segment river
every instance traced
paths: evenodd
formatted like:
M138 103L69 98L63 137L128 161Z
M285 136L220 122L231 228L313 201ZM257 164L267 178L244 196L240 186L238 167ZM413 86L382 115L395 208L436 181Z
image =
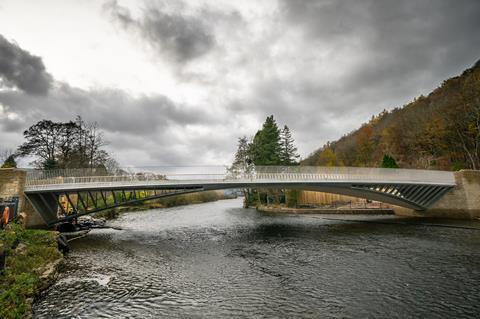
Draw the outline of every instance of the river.
M87 237L74 241L59 280L34 304L34 318L158 318L265 317L288 318L296 317L337 318L478 318L480 314L480 221L435 221L435 225L424 224L433 222L404 219L392 216L290 215L269 215L241 207L241 198L195 205L128 213L109 223L124 230L101 229L92 231Z

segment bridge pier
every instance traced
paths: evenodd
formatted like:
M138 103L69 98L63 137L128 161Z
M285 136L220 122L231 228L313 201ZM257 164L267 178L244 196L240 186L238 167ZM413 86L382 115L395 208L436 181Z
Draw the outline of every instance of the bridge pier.
M45 227L46 225L39 213L38 214L25 197L24 191L26 180L26 171L24 170L12 168L0 168L0 198L6 200L14 199L18 200L17 209L17 215L20 213L25 213L27 217L26 220L26 227L33 228Z
M426 210L420 211L399 207L396 207L394 210L397 215L405 216L420 217L452 218L461 219L480 219L480 171L476 170L462 170L454 173L456 186L444 195L430 207Z

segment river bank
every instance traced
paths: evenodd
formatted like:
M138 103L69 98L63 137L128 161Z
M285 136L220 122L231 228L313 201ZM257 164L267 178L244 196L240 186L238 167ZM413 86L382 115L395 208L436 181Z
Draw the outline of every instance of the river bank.
M360 215L393 215L394 213L393 209L387 208L294 208L282 206L269 206L261 205L257 206L257 210L261 212L269 213L290 214L337 214Z
M6 257L1 261L0 270L0 318L30 318L32 315L32 305L35 298L44 290L54 283L57 272L64 258L57 248L57 239L58 233L53 231L25 229L20 225L12 223L6 226L6 228L0 231L0 255Z
M114 208L95 214L95 217L99 218L112 219L117 218L121 214L127 212L143 211L153 209L157 209L196 204L216 201L231 198L222 192L214 191L208 191L206 192L192 193L152 200L134 205L124 206Z

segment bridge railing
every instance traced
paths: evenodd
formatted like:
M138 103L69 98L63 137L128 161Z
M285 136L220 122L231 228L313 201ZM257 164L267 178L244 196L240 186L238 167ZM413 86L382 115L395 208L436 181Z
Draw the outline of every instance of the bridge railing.
M452 172L425 170L375 168L341 167L291 166L260 166L249 168L248 172L228 169L224 166L213 166L209 167L171 167L127 168L110 171L99 169L36 170L27 171L26 187L32 189L43 189L53 185L90 184L104 185L123 184L149 184L170 183L192 181L214 181L218 182L241 181L256 181L260 182L279 181L305 182L312 181L323 181L327 182L338 181L366 181L406 183L425 183L443 185L454 185L454 177Z
M352 167L332 167L310 166L261 166L255 168L254 174L256 179L295 180L301 180L354 181L360 180L365 181L413 182L418 183L424 182L453 185L455 183L453 172L432 170L402 169L380 168Z

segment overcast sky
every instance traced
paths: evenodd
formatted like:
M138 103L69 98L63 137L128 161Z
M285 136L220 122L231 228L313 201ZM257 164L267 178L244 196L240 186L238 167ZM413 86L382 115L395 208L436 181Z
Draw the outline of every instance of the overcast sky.
M209 165L230 163L235 152L237 136L253 135L268 115L273 114L280 125L287 124L293 132L300 154L304 157L327 141L339 138L382 110L404 105L420 94L427 94L445 79L458 74L480 59L480 0L419 0L415 1L381 0L312 0L194 1L0 0L0 148L16 148L23 140L22 131L43 118L66 122L79 114L88 121L96 121L105 133L109 150L122 165Z

